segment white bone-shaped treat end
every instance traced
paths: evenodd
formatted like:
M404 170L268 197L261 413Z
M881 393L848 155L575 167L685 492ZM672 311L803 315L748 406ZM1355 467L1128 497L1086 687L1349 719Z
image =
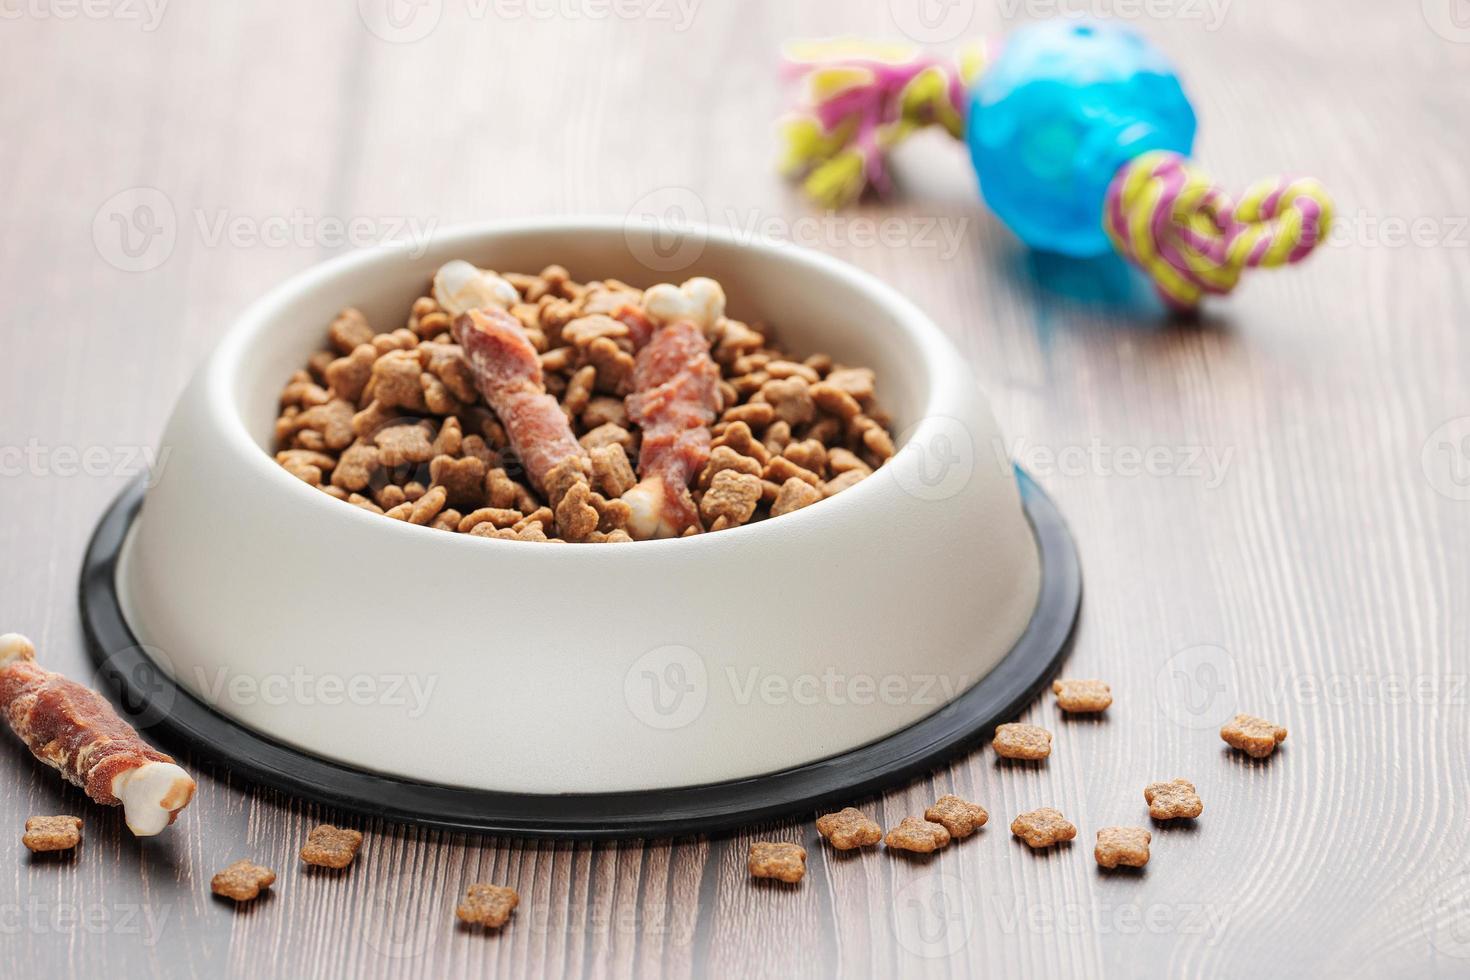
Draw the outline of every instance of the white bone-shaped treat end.
M175 815L189 804L195 791L195 781L177 764L154 761L118 774L113 780L111 790L123 805L125 822L135 836L144 837L158 834L172 823Z
M630 513L626 526L627 533L636 540L673 537L677 530L665 519L666 497L664 487L658 478L650 477L637 484L624 493L620 499L630 506Z
M35 660L35 648L31 641L23 635L16 633L0 634L0 668L18 660Z
M696 277L688 280L678 287L668 284L655 285L645 292L643 300L644 310L652 320L660 325L682 320L691 321L703 331L709 331L724 315L726 298L719 282L703 277Z
M482 270L464 260L453 260L440 267L434 276L433 289L435 301L454 318L470 310L491 307L506 309L519 302L521 297L513 285L493 272Z

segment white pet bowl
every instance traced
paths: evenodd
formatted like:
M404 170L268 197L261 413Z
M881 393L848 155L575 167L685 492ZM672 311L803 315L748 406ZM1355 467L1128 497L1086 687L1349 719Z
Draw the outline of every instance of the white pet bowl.
M274 289L243 313L180 399L162 440L166 457L116 562L116 590L126 628L179 687L235 723L313 757L401 780L515 794L618 793L717 783L791 769L884 739L937 711L987 675L1020 638L1036 608L1040 576L1037 548L1010 467L996 464L997 427L962 357L927 317L899 293L841 261L786 245L744 242L712 230L682 241L689 267L652 273L642 259L665 254L657 231L612 220L565 219L478 226L443 234L418 258L396 248L360 252L323 264ZM774 324L779 341L800 356L817 350L877 370L879 402L893 414L901 451L871 478L829 500L777 519L695 538L614 545L546 545L456 535L385 519L332 499L281 470L270 452L282 382L323 342L325 326L343 306L358 306L378 328L397 324L436 267L454 257L499 270L533 271L557 261L583 279L612 276L641 285L705 274L724 284L732 316Z

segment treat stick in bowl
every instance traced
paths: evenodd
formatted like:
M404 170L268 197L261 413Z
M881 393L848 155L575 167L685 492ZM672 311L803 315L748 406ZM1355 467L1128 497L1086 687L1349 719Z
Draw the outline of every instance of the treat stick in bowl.
M480 392L500 420L534 487L551 497L552 473L570 460L581 474L590 470L585 449L579 444L558 401L546 391L538 356L517 319L494 306L466 311L455 320L453 331Z
M105 698L81 684L37 665L34 646L26 637L13 633L0 636L0 710L10 726L37 758L59 771L66 780L82 788L95 803L123 807L125 822L135 836L154 836L170 825L191 800L197 784L171 757L152 748L114 710Z
M698 525L698 516L688 485L709 459L711 437L709 427L720 408L719 369L709 355L709 344L697 323L683 318L660 326L649 343L639 351L634 372L634 391L626 400L628 416L644 429L638 469L641 481L622 496L631 507L630 534L639 539L676 536Z
M559 471L584 475L591 470L587 454L576 438L558 400L546 391L539 357L521 323L505 309L520 298L514 287L493 272L482 270L463 260L453 260L440 267L434 279L435 300L455 318L451 333L463 350L463 357L486 403L495 411L535 488L551 497L553 473Z

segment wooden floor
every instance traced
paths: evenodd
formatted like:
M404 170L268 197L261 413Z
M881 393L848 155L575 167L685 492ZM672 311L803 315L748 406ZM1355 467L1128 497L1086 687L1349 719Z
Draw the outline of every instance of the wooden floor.
M931 313L971 360L1018 457L1056 499L1078 539L1088 595L1068 673L1111 680L1118 701L1101 723L1065 722L1047 697L1023 715L1057 732L1057 752L1041 770L1004 770L983 750L863 805L889 825L950 790L985 803L992 825L929 860L836 856L817 845L810 819L684 842L550 844L393 827L255 789L196 758L199 798L174 831L141 844L8 739L0 739L0 827L14 837L0 862L0 974L14 976L366 977L828 975L1463 976L1470 972L1470 654L1470 386L1470 181L1466 180L1470 29L1451 0L1122 5L1181 65L1203 122L1197 157L1232 187L1282 167L1319 175L1337 194L1342 218L1331 245L1298 271L1257 277L1195 326L1165 323L1117 267L1028 256L980 205L959 146L925 138L901 155L902 194L821 225L773 172L777 50L783 39L839 32L894 39L920 24L904 2L634 2L642 18L601 17L591 0L506 5L430 0L390 24L376 2L112 2L65 20L70 4L6 4L0 44L0 629L30 633L49 662L88 678L74 596L88 530L155 441L180 387L241 306L285 276L344 249L330 222L360 219L358 244L486 218L580 212L627 213L674 196L715 224L789 235L883 277ZM1197 782L1206 807L1197 827L1157 830L1146 874L1099 874L1090 850L1098 826L1140 822L1143 785L1177 775ZM307 828L320 819L362 827L369 841L348 875L306 875L292 858ZM1209 728L1236 707L1285 722L1291 739L1268 764L1230 755ZM807 841L811 869L798 889L753 887L743 866L753 836ZM512 884L523 903L501 936L456 929L452 907L468 881ZM272 862L282 875L270 899L240 912L209 898L210 874L243 854ZM82 812L88 839L71 861L29 860L16 839L28 814ZM1055 804L1082 828L1073 846L1033 855L1006 831L1018 811ZM1098 5L959 2L974 34L999 32L1030 15Z

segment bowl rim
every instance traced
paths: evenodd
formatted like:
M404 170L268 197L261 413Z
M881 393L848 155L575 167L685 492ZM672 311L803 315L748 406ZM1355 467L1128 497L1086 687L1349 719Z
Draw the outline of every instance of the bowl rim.
M307 267L267 290L236 316L200 371L205 406L225 450L240 458L255 476L299 500L305 508L320 508L323 521L362 521L384 534L433 534L447 547L481 548L506 546L536 549L532 553L559 553L540 542L495 539L459 540L471 537L388 519L329 497L286 471L251 436L239 408L241 377L252 347L293 303L324 283L364 267L423 257L410 254L423 243L392 242L351 251ZM944 408L960 399L965 361L953 343L915 303L875 275L828 254L788 242L739 235L733 230L692 223L679 228L724 246L758 251L805 269L809 274L829 276L887 308L922 367L923 394L917 420L898 435L894 455L874 472L892 474L901 467L919 467L919 454L904 453L906 446L924 438L947 414ZM833 516L833 507L858 507L880 492L879 482L868 479L815 506L714 534L636 541L596 552L620 554L633 547L645 555L654 548L673 549L691 557L703 549L737 543L756 544L763 535L800 533L803 522ZM496 236L545 233L571 235L619 232L628 239L644 232L622 215L569 215L458 224L438 231L422 254L449 249L473 250ZM684 276L697 274L698 258ZM586 541L572 546L593 546Z

